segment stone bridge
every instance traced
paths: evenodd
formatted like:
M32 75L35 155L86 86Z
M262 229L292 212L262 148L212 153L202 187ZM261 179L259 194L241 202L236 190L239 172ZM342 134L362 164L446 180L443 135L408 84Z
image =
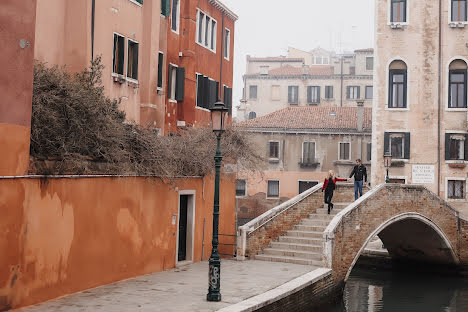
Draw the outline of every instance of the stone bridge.
M342 210L330 221L323 233L323 267L331 270L331 279L333 283L333 291L341 291L359 257L372 238L378 235L387 249L392 259L419 262L439 264L461 267L468 265L468 220L446 202L423 186L392 184L382 184L368 191L365 195ZM316 186L279 206L241 227L238 232L238 259L243 260L247 257L253 257L296 225L305 217L323 207L321 185ZM341 185L336 196L346 197L343 201L352 202L348 199L352 194L350 186Z

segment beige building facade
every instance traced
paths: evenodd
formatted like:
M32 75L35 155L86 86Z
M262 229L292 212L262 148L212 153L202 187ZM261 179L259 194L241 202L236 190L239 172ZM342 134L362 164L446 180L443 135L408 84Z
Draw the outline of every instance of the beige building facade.
M356 106L356 101L363 101L366 107L372 107L373 87L373 49L362 49L350 54L337 54L318 48L311 51L305 51L289 48L288 57L276 57L256 58L247 56L247 65L244 77L244 91L243 98L237 108L238 110L237 119L241 121L259 117L289 106L324 106L347 107Z
M238 172L237 191L238 215L239 221L252 219L280 203L299 194L324 180L329 170L334 170L337 177L348 178L357 158L362 159L363 163L367 168L370 180L371 142L371 108L366 108L362 105L357 107L290 107L250 120L237 123L235 127L247 133L264 154L266 160L259 172L252 172L242 171Z
M390 177L393 182L413 184L422 184L455 206L462 207L467 206L467 195L468 131L467 84L468 43L466 1L453 1L449 0L433 1L387 0L376 2L375 60L373 122L372 181L374 185L385 181L384 153L392 154L392 165L389 169Z

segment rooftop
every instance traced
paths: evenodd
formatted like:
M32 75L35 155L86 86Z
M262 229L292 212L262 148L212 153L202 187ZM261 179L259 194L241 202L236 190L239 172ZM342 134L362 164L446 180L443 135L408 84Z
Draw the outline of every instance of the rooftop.
M288 107L257 118L240 122L234 124L234 127L249 129L283 129L329 131L336 130L353 131L357 131L357 107L315 107L308 106L304 107ZM371 131L372 125L372 108L363 108L364 115L363 122L363 131Z
M290 65L286 65L275 69L270 70L268 74L274 76L293 76L305 74L314 75L321 75L328 76L334 74L334 67L326 65L324 66L317 66L307 67L305 73L303 67L294 67Z
M299 62L303 63L305 59L301 58L288 58L284 56L272 57L255 57L247 56L247 61L254 62Z
M355 53L364 52L374 52L374 49L372 48L367 48L363 49L359 49L354 51Z

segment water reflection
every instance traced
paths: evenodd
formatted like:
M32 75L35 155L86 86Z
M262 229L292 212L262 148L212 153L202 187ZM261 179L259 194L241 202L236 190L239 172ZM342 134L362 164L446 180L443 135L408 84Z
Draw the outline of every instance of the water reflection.
M449 277L443 277L432 274L414 274L398 272L354 270L347 283L345 289L343 299L332 311L335 312L375 312L379 311L418 312L445 311L455 312L468 311L468 279Z

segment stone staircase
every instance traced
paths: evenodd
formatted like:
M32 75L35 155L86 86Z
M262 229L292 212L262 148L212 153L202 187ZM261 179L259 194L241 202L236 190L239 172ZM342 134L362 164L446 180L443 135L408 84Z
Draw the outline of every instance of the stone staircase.
M323 233L328 225L335 215L351 203L334 203L334 208L329 216L327 212L328 210L326 203L322 208L317 209L316 213L312 213L284 235L280 236L278 240L271 243L269 247L264 249L262 254L256 255L254 259L266 261L281 262L319 266L323 266L322 255L323 248L322 243Z

